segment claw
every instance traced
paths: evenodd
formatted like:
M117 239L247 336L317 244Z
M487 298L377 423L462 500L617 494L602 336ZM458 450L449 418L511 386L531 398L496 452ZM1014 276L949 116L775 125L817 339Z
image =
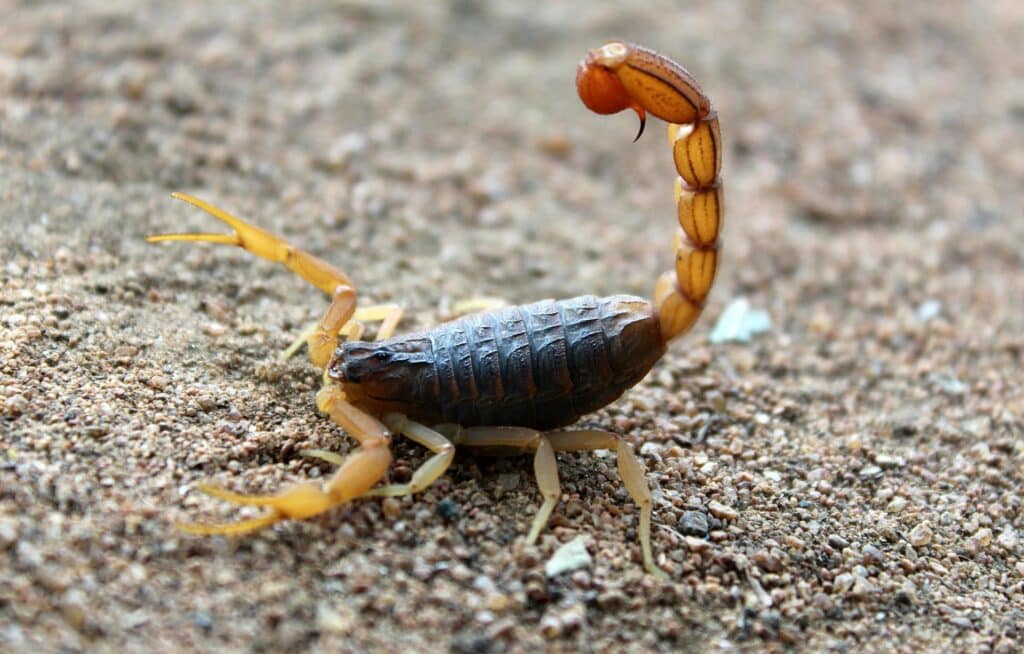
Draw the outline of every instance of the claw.
M638 104L634 102L631 107L637 114L640 120L640 127L638 132L633 142L637 142L641 135L643 134L646 122L646 112L643 107Z
M177 527L189 533L201 535L228 534L240 534L262 528L286 519L304 519L322 513L339 502L323 491L319 484L311 483L302 483L291 487L276 495L253 495L239 494L210 484L197 484L196 489L205 494L233 504L245 506L262 506L271 509L270 513L256 518L230 523L210 525L198 523L176 523Z
M180 522L175 522L175 527L180 530L193 535L239 535L267 527L283 519L278 513L274 512L255 518L231 523L211 524Z

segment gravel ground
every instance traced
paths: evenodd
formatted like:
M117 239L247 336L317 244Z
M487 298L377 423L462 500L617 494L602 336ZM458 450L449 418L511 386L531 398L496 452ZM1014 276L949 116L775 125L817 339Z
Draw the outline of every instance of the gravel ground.
M790 3L589 3L452 2L177 3L15 3L0 0L0 439L0 648L11 650L445 651L958 651L1011 653L1024 645L1024 380L1024 85L1024 11L1020 2ZM644 575L635 538L636 513L606 453L561 456L563 498L537 547L522 542L539 500L529 458L458 460L449 473L420 497L358 502L314 520L280 525L243 539L193 538L174 530L173 519L229 520L240 512L193 491L200 480L258 493L328 473L331 468L298 455L304 447L345 451L351 443L313 408L318 374L301 356L282 364L276 356L325 307L325 299L292 275L233 248L144 244L149 232L216 229L214 220L166 197L172 189L193 192L288 237L349 271L368 302L399 302L410 311L403 329L443 320L458 299L485 294L519 302L584 293L649 292L656 274L670 265L672 165L658 128L633 146L634 116L595 117L579 105L572 82L578 58L609 38L628 38L664 52L691 68L721 112L728 212L723 269L704 318L637 388L584 423L621 432L642 454L656 498L654 549L671 582ZM746 343L711 345L707 336L726 304L742 296L772 317L773 330ZM544 566L559 546L582 536L591 560L580 569L548 577ZM425 454L400 440L391 479L405 479Z

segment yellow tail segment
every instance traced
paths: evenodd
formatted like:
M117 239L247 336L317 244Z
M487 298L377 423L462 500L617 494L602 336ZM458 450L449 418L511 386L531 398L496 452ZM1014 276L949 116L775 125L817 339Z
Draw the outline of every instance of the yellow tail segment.
M722 184L720 176L722 150L718 117L709 100L690 73L672 60L640 46L613 41L591 52L580 64L577 73L577 89L584 104L593 111L604 114L633 109L641 119L641 134L647 112L669 122L668 135L678 176L675 183L679 229L674 240L676 256L675 272L669 271L660 276L655 286L654 299L663 338L667 341L688 330L700 315L715 278L718 265L719 236L724 216Z

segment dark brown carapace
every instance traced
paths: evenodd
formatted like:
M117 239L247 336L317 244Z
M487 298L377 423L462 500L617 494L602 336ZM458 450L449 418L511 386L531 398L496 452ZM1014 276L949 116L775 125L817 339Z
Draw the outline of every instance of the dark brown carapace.
M179 193L173 196L205 210L234 229L233 234L172 234L150 237L150 241L201 241L237 245L256 255L284 265L333 298L323 318L303 336L314 365L323 370L325 383L317 396L317 407L360 443L347 457L319 450L304 452L340 466L326 482L297 484L273 496L241 495L203 483L201 491L236 504L266 507L270 511L257 518L222 525L180 524L181 529L198 534L238 534L291 518L304 519L361 496L397 496L418 492L439 478L452 462L455 445L485 453L531 452L543 500L526 541L535 542L561 494L554 452L614 448L625 487L640 507L639 538L646 570L661 575L650 548L652 501L639 460L619 436L602 430L557 430L606 405L642 379L663 354L669 341L689 329L699 316L716 275L722 219L721 146L717 114L691 75L675 62L639 46L614 41L590 52L578 67L576 85L584 105L602 115L632 108L640 116L642 134L647 112L669 123L669 139L678 176L675 185L679 227L675 240L675 269L662 275L655 285L653 302L633 296L581 297L482 311L416 334L392 336L403 312L394 305L356 307L356 287L346 275L320 259L199 199ZM390 437L399 432L433 452L408 483L378 486L391 464ZM360 341L365 321L382 321L375 341Z

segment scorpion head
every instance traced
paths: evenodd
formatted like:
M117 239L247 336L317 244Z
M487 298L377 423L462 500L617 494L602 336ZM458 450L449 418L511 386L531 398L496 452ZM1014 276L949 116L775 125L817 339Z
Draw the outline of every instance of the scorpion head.
M420 346L420 341L415 339L407 340L384 342L385 343L356 341L341 343L327 369L328 378L343 385L346 394L356 402L360 397L371 402L400 402L415 398L422 383L421 379L425 367L429 365L429 358Z

